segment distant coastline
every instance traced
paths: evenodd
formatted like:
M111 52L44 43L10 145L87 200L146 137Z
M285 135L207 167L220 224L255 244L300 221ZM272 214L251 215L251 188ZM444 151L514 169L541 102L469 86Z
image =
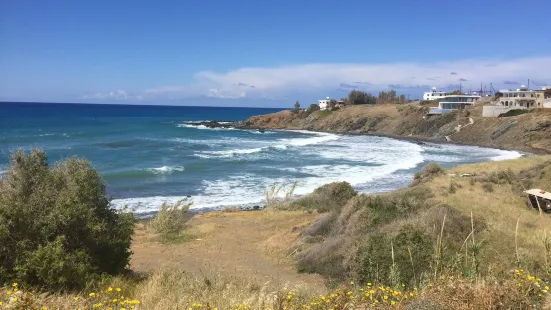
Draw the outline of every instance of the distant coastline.
M486 119L481 117L481 106L471 110L463 110L439 116L426 117L427 107L415 103L405 104L366 105L347 106L336 111L319 111L294 113L288 110L265 115L254 116L242 122L239 128L260 129L298 129L322 132L357 135L369 135L414 141L486 147L498 149L519 151L528 154L551 154L551 111L541 111L510 117Z

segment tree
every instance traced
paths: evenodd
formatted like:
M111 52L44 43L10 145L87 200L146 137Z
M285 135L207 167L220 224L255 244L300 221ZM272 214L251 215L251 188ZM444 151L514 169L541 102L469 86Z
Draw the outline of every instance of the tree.
M300 109L300 104L298 100L297 100L295 104L294 105L294 110L297 111Z
M89 280L98 278L100 274L120 274L127 268L131 254L130 247L134 226L134 217L129 213L123 213L112 208L109 199L105 197L106 184L97 171L85 159L71 158L57 163L50 169L45 152L35 149L29 154L19 150L12 155L10 168L0 180L0 281L11 281L25 284L45 286L52 289L83 288Z
M348 102L352 104L373 104L377 103L377 98L371 94L369 93L357 90L351 90L348 96Z
M314 112L315 111L320 110L320 108L318 104L312 104L307 108L307 112L310 113Z
M399 97L399 103L402 104L406 102L406 96L403 94L402 93Z
M337 101L335 99L331 99L329 103L329 109L333 110L336 106L337 105Z

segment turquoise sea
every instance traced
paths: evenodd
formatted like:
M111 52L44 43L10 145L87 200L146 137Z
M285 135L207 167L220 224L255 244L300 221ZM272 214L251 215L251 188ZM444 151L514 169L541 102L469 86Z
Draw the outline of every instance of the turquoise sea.
M349 181L358 191L370 193L388 191L406 186L411 182L413 174L427 163L434 161L445 167L468 163L521 157L519 152L458 145L422 144L382 137L317 133L302 131L268 131L264 132L230 129L210 129L203 126L192 126L184 123L211 120L234 121L243 120L251 116L275 112L280 109L212 107L194 107L70 104L42 103L0 103L0 175L8 168L10 152L20 148L42 147L47 152L50 162L76 155L89 159L108 182L108 195L113 198L113 204L118 207L126 205L145 215L156 210L164 201L171 202L190 195L196 209L213 209L229 206L248 206L262 203L265 191L274 184L298 182L296 195L309 193L319 186L333 181Z

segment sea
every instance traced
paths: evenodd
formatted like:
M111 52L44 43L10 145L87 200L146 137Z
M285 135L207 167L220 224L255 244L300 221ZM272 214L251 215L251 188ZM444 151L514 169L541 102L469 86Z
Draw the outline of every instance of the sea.
M360 192L369 193L386 192L408 186L416 172L429 162L436 162L444 168L462 164L510 159L522 156L519 152L463 145L424 143L382 137L284 130L273 130L262 132L256 130L214 129L187 123L214 120L230 122L244 120L251 116L276 112L282 109L219 107L118 105L38 103L0 103L0 177L9 167L10 154L17 149L29 150L37 146L45 150L50 163L75 156L86 158L101 174L107 183L107 195L112 198L112 205L117 208L129 208L141 216L153 215L164 202L171 203L187 197L193 203L192 209L196 211L240 207L262 206L266 192L274 186L288 188L296 182L295 195L306 195L321 185L338 181L347 181Z

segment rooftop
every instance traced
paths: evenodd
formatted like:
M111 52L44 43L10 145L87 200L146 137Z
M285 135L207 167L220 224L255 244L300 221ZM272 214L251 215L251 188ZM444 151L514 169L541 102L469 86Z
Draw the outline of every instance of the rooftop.
M531 190L526 190L525 193L529 195L533 195L539 197L551 200L551 192L547 192L541 189L529 189Z

